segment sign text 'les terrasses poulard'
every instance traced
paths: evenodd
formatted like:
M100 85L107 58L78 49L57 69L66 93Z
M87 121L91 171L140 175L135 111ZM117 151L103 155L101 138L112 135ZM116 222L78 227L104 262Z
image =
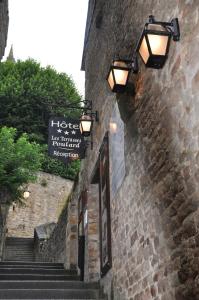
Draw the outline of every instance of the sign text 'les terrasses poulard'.
M48 132L49 130L48 141L48 151L49 155L62 161L66 163L76 159L81 159L85 157L85 144L84 139L81 134L79 127L79 120L75 120L70 118L54 117L49 120L49 125Z

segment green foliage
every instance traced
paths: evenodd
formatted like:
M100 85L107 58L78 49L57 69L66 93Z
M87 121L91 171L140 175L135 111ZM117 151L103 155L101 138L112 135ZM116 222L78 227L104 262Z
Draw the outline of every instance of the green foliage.
M52 67L42 68L39 63L38 63L30 59L23 62L19 60L15 63L11 61L0 63L0 104L1 108L0 113L0 125L2 126L13 127L17 129L17 136L19 136L25 132L29 135L30 140L40 144L47 145L48 131L48 123L51 116L69 116L73 118L79 118L80 111L76 110L71 110L67 108L68 105L77 106L81 98L76 88L72 79L65 73L57 73ZM79 169L80 162L75 162L66 167L62 162L46 157L42 167L43 171L52 173L70 179L74 179Z
M19 135L25 132L29 134L31 139L37 142L43 143L47 143L47 133L49 119L53 116L63 116L78 117L80 113L76 110L72 111L67 108L68 105L78 105L81 98L77 91L72 79L64 73L57 73L52 67L42 68L39 63L38 63L33 60L27 60L23 62L18 60L16 63L10 61L4 62L0 64L0 102L1 106L0 117L0 124L5 126L17 128L18 133Z
M48 149L44 148L44 158L42 166L42 170L45 172L60 176L67 179L75 180L80 168L80 161L78 160L76 160L72 162L66 167L62 162L48 156L47 154L47 150Z
M2 127L0 130L0 191L7 191L11 197L11 200L15 200L20 198L22 193L21 187L31 181L34 181L36 178L35 173L40 169L43 158L43 154L41 152L41 147L37 144L35 142L31 143L28 140L27 134L22 134L19 138L15 140L16 134L16 129L12 128Z

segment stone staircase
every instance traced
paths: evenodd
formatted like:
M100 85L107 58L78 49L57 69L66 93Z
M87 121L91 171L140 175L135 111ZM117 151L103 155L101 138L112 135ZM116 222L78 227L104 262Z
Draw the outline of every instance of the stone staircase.
M79 280L76 270L65 270L62 264L57 263L19 262L8 262L0 262L0 299L101 299L101 295L98 283L85 283Z
M9 239L6 243L6 261L0 262L0 299L27 299L31 300L36 299L63 299L61 300L68 299L104 299L99 287L99 283L85 283L80 280L76 270L65 270L63 264L57 263L36 262L32 261L34 257L28 251L26 254L22 246L22 242L17 243L13 240ZM22 262L23 255L25 255L26 260ZM12 261L7 260L12 256ZM16 246L20 246L18 250ZM27 261L29 257L31 260Z
M7 239L6 237L5 247L5 251L4 260L21 261L34 261L34 239L32 238L22 238L12 237L8 237Z

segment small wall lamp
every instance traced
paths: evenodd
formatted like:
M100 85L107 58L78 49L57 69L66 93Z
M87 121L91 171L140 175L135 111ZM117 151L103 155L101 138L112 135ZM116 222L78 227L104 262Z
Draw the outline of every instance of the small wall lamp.
M93 112L92 109L92 101L85 100L87 101L83 102L85 103L85 105L83 109L83 112L80 118L80 131L83 136L86 137L90 136L91 134L92 129L93 125L93 121L99 121L98 117L98 113L97 111Z
M149 21L145 25L143 31L135 49L132 60L120 59L115 59L110 67L107 79L112 92L121 93L125 91L128 81L131 70L135 73L139 72L138 71L138 61L137 54L139 54L146 67L151 68L158 69L163 67L168 56L169 49L171 36L175 42L180 40L180 30L178 21L177 17L170 22L160 22L155 20L154 16L149 16Z
M93 122L92 117L90 115L84 114L83 114L80 119L80 131L83 136L86 137L90 136L92 128Z
M124 92L126 85L128 81L131 70L131 66L129 64L130 62L126 60L115 59L113 61L108 74L107 79L107 80L112 91L113 92L119 93L120 92Z
M93 112L92 109L92 101L85 100L84 103L83 112L80 118L80 131L83 137L86 137L84 138L90 137L90 142L87 138L86 141L86 145L91 144L91 149L93 149L93 140L92 131L93 123L94 121L98 122L99 120L97 111Z
M29 198L30 194L30 191L26 190L28 191L24 191L23 196L24 200L25 199Z

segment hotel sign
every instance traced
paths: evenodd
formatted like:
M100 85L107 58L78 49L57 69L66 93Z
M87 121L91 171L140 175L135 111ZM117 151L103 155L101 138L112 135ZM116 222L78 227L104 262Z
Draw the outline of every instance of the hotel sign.
M48 131L49 129L48 142L48 155L58 159L66 163L76 159L81 159L85 157L85 144L84 139L80 133L79 124L79 120L75 120L70 118L54 117L49 120L49 126Z

